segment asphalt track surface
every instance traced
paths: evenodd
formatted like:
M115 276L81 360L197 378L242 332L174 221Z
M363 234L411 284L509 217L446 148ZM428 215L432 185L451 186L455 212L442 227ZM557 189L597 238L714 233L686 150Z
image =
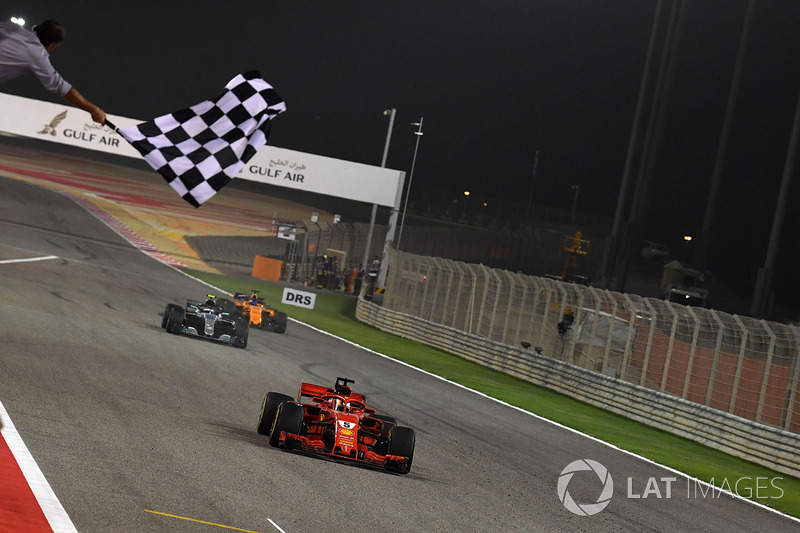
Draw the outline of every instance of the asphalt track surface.
M527 414L297 323L291 323L285 335L252 330L247 350L165 333L160 327L164 304L206 295L208 287L139 251L69 195L15 179L0 179L0 400L78 532L163 532L243 530L260 532L485 531L798 531L795 521L728 496L686 497L688 482L676 474ZM351 377L372 406L416 430L417 444L412 473L401 476L274 449L255 430L261 402L267 390L295 394L301 381L331 385L337 376ZM572 462L587 457L607 467L614 480L613 499L600 514L581 518L560 503L556 488L561 471ZM592 472L580 472L569 483L569 492L577 502L595 502L602 485ZM627 477L633 480L633 492L641 494L650 478L677 477L669 499L660 481L661 498L628 498ZM52 172L63 171L68 159L59 160ZM49 256L56 258L10 263Z

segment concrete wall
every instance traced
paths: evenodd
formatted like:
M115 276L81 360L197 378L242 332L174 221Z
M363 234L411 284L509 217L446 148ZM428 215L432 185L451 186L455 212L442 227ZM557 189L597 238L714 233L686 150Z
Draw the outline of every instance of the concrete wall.
M795 434L761 424L699 404L587 370L526 350L497 342L453 328L432 323L410 315L388 310L376 304L360 299L355 314L359 320L387 332L435 347L493 369L550 389L623 416L795 477L800 477L800 440Z

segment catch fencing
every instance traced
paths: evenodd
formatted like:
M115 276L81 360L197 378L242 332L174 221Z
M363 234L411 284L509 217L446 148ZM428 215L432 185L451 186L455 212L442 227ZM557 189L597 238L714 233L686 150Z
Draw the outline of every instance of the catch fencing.
M458 261L489 264L497 268L512 270L524 269L527 273L560 274L564 266L564 245L571 240L574 227L522 227L500 230L441 224L437 226L405 226L402 235L402 249L411 253L428 256L444 257ZM302 221L297 236L296 245L289 254L279 256L286 261L281 279L287 282L308 281L314 277L318 257L331 252L343 258L341 266L358 266L366 255L369 264L375 256L382 257L388 226L380 224L374 224L372 238L369 240L369 224L344 222L339 223ZM592 240L591 248L603 250L605 240L600 234L606 231L590 226L583 237ZM581 267L584 272L594 272L598 267L599 253L581 259Z
M526 346L544 356L753 421L800 434L800 327L789 325L584 286L445 259L422 256L391 250L389 275L382 307L514 347Z

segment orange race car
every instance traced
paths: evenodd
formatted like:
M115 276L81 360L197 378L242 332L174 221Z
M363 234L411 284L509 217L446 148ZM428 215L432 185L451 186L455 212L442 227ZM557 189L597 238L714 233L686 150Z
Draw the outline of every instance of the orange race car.
M279 333L285 333L288 320L286 313L278 311L265 304L264 298L258 297L258 291L253 291L250 293L242 293L238 292L234 293L233 300L238 307L249 313L251 326L269 330Z

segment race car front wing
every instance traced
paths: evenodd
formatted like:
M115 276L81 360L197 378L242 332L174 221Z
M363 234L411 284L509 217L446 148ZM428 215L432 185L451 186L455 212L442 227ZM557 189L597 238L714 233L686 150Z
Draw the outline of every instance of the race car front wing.
M310 439L301 435L293 434L282 431L279 436L278 442L280 447L287 449L292 449L297 448L307 452L320 454L364 462L373 466L385 468L405 468L407 461L406 457L388 454L384 455L379 454L369 449L351 449L349 454L344 452L336 445L332 451L328 451L323 442L318 439Z

